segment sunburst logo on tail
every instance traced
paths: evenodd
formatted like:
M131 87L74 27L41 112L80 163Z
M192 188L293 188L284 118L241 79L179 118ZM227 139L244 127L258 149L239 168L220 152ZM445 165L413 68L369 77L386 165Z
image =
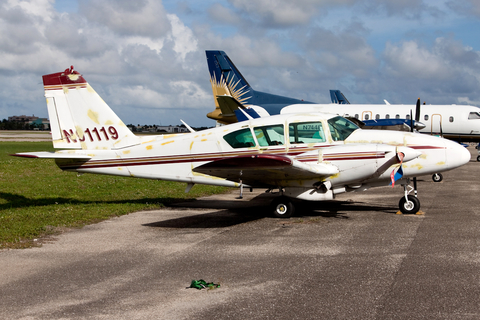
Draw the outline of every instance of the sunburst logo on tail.
M213 73L210 80L215 104L215 110L207 114L207 117L218 121L222 123L227 123L236 122L236 118L231 116L225 117L222 113L217 97L226 95L234 98L244 106L248 106L247 101L252 97L248 94L250 90L245 86L240 86L240 79L235 81L233 72L231 73L231 77L227 76L226 79L222 73L219 80L217 79L215 73Z
M215 74L213 74L210 80L214 97L221 95L229 95L233 97L243 105L248 106L246 103L250 98L252 96L244 96L249 93L249 89L246 88L246 86L239 87L240 80L234 81L233 72L231 77L224 78L223 73L218 81ZM219 108L217 100L215 97L215 104L217 108Z

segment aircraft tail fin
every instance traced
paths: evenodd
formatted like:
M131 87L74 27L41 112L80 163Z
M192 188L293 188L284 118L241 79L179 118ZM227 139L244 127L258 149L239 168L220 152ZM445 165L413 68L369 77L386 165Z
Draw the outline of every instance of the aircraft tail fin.
M207 114L207 117L218 121L222 123L226 123L237 122L233 119L223 116L221 102L218 98L220 96L231 96L244 107L255 106L262 108L270 115L279 114L281 109L287 105L296 104L301 104L312 103L307 101L276 95L254 90L245 78L236 67L232 61L224 51L214 50L207 50L206 55L207 61L215 104L215 110Z
M93 150L103 150L118 149L138 144L140 139L133 134L112 110L85 80L81 74L73 70L73 66L64 71L43 76L43 80L54 147L55 148Z
M350 102L348 100L340 90L330 90L330 92L332 103L337 104L350 104Z
M216 97L223 96L230 96L234 98L242 105L247 105L252 94L252 89L246 80L226 54L225 52L216 50L207 50L206 53L207 62L210 74L210 78L215 104L215 110L207 114L207 117L226 123L231 123L231 119L223 119L221 107L221 102Z

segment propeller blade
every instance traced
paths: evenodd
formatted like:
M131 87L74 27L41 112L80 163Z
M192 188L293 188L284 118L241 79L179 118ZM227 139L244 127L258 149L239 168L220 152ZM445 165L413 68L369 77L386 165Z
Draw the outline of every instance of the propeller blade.
M416 105L415 120L416 121L418 122L420 118L420 98L418 98L417 101Z
M416 122L419 122L420 116L420 106L421 102L419 97L417 100L416 106L415 119ZM416 198L417 194L417 181L416 177L413 177L414 193ZM412 133L413 131L413 125L412 127Z
M414 123L412 115L412 110L410 110L410 124L411 132L414 132Z

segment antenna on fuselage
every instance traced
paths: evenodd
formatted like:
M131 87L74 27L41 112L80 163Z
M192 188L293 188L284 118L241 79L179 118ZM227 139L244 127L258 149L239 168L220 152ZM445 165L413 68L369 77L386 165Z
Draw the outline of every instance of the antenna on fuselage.
M188 130L192 133L197 132L192 128L187 124L187 123L180 119L181 122L185 125Z

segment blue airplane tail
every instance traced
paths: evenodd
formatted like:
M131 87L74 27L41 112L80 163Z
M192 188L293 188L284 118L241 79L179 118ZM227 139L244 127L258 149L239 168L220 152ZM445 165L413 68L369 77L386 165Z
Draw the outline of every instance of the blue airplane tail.
M332 103L337 104L350 104L350 102L348 100L340 90L330 90L330 94L332 102Z
M228 123L237 122L237 118L233 116L222 115L222 107L217 98L219 96L230 96L234 98L244 107L252 106L261 106L269 115L279 114L281 109L287 105L311 103L306 101L267 93L254 90L233 63L224 51L214 50L206 50L206 57L210 75L210 79L215 102L215 110L207 114L207 117L211 118L223 123Z

